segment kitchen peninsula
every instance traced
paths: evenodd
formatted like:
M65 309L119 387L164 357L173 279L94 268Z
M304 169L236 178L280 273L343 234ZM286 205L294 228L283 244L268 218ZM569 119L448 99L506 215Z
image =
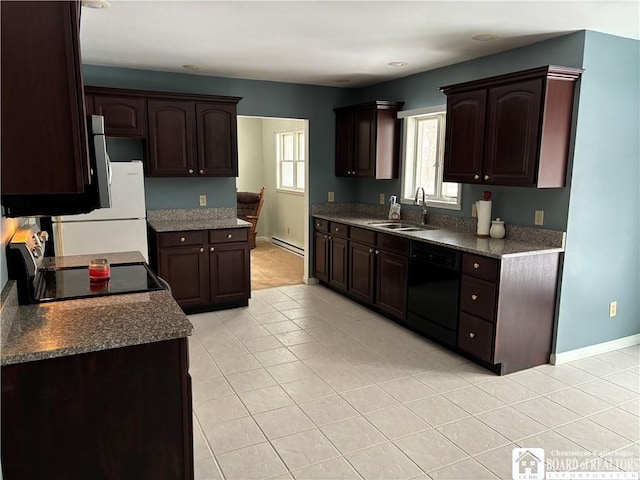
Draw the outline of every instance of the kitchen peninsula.
M193 478L191 381L188 371L188 337L192 332L192 325L167 290L17 306L16 282L9 282L2 294L2 466L4 479L25 478ZM101 255L113 264L145 261L139 252ZM95 255L54 258L56 267L85 266Z

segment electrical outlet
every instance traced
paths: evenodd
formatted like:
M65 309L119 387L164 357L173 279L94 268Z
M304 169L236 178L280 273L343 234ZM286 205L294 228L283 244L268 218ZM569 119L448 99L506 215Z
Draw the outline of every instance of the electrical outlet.
M385 203L385 194L383 193L382 192L379 196L379 203L380 205L384 205Z
M615 317L617 314L617 301L611 301L609 307L609 317Z
M477 207L476 203L473 203L472 206L472 213L471 211L472 217L477 217Z
M207 204L207 196L205 195L200 195L199 198L199 205L202 206L206 206Z
M544 211L542 210L536 210L535 213L535 225L543 225L544 223Z
M328 193L328 202L334 202L334 192L330 191Z

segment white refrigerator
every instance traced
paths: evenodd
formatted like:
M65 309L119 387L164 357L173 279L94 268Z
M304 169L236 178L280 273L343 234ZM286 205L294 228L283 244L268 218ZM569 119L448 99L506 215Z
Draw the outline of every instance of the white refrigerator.
M100 209L85 214L52 217L55 254L59 256L94 254L114 252L137 251L141 252L148 263L148 250L143 166L141 161L132 161L128 162L111 162L111 185L112 207Z

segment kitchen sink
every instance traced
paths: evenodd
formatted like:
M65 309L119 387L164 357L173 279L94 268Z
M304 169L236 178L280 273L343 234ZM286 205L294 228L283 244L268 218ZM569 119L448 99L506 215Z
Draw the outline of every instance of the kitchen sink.
M436 227L425 225L420 225L400 223L374 223L373 225L380 228L404 232L408 232L426 230L434 230L438 228Z

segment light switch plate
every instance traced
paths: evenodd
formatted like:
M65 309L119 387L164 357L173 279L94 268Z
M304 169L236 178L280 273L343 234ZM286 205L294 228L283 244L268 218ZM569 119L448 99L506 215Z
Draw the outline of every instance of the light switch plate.
M334 202L334 192L330 191L328 193L328 202Z
M202 206L206 206L207 204L207 196L205 195L200 195L199 198L199 205Z
M383 193L382 192L379 196L379 203L380 205L384 205L385 203L385 194Z
M542 210L536 210L535 213L535 225L543 225L544 223L544 211Z

